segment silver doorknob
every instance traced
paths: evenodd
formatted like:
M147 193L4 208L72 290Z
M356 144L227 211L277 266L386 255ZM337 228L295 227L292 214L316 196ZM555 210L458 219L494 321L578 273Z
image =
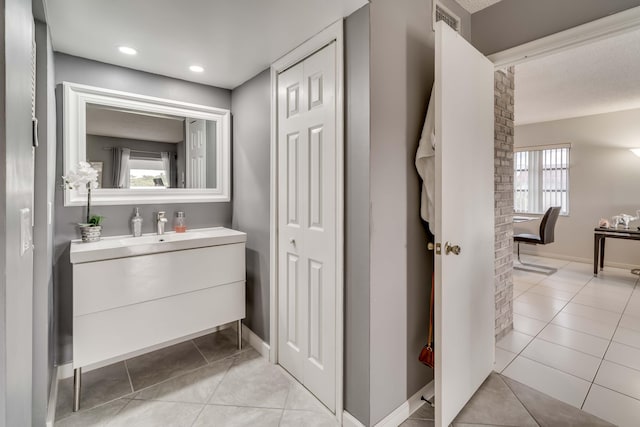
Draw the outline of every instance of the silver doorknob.
M448 256L451 252L452 253L456 255L459 255L461 251L461 249L459 245L452 245L448 242L446 242L445 245L445 252Z

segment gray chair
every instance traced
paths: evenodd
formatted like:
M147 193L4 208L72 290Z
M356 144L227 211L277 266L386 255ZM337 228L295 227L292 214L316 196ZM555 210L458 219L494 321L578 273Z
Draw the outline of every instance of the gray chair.
M514 269L539 273L550 275L556 272L556 268L522 262L520 258L520 244L546 245L554 242L554 230L561 208L562 207L550 207L543 216L540 226L539 235L529 234L520 234L514 235L514 240L517 244L517 259L520 264L528 268L514 266Z

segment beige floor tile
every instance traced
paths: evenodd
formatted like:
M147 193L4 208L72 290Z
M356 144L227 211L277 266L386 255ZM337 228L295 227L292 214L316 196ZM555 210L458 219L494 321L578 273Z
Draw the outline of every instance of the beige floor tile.
M610 341L602 338L576 331L553 324L549 324L539 333L538 338L557 344L576 350L583 352L602 359L609 345Z
M531 336L515 330L512 330L496 343L496 346L500 348L508 351L514 353L519 353L533 340L533 336Z
M620 343L640 349L640 331L637 331L620 326L619 326L614 334L613 341Z
M523 351L520 355L535 361L583 379L592 382L602 359L563 346L536 338Z
M514 313L513 318L513 329L528 335L535 336L546 326L546 322L524 316Z
M612 342L604 358L605 359L633 369L640 370L640 349L622 344L617 342Z
M496 346L495 351L495 356L494 371L501 373L508 365L517 355L517 354L502 349Z
M116 416L110 420L107 427L156 427L160 426L167 427L191 427L205 405L198 404L135 400L131 400Z
M637 427L640 419L640 401L616 392L594 384L591 389L588 395L583 408L585 411L607 420L615 424L620 427Z
M635 370L621 365L604 360L599 370L594 382L599 385L634 398L640 400L640 371Z
M278 427L282 414L282 409L255 408L243 407L227 406L207 405L200 414L194 423L192 427L253 427L257 426L272 427Z
M547 366L521 356L518 356L503 372L504 375L548 395L580 409L591 383L582 379Z
M613 336L616 328L616 324L605 324L601 322L583 317L561 312L553 319L551 323L581 332L600 337L600 338L609 339Z

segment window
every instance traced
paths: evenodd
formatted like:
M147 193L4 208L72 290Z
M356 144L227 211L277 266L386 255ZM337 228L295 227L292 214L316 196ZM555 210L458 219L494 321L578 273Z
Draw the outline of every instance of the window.
M520 213L543 214L550 206L561 206L561 215L568 215L569 211L569 156L570 146L566 144L552 147L542 147L519 149L514 153L514 212Z
M131 189L159 188L166 188L167 184L167 178L165 173L162 159L142 158L131 158L129 166L130 186Z

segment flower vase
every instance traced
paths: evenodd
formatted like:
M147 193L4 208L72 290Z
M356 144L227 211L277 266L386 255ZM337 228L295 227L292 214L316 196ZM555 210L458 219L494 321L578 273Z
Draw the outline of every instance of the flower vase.
M100 240L101 236L101 231L102 227L89 224L82 224L78 226L80 227L81 235L82 242L95 242Z

